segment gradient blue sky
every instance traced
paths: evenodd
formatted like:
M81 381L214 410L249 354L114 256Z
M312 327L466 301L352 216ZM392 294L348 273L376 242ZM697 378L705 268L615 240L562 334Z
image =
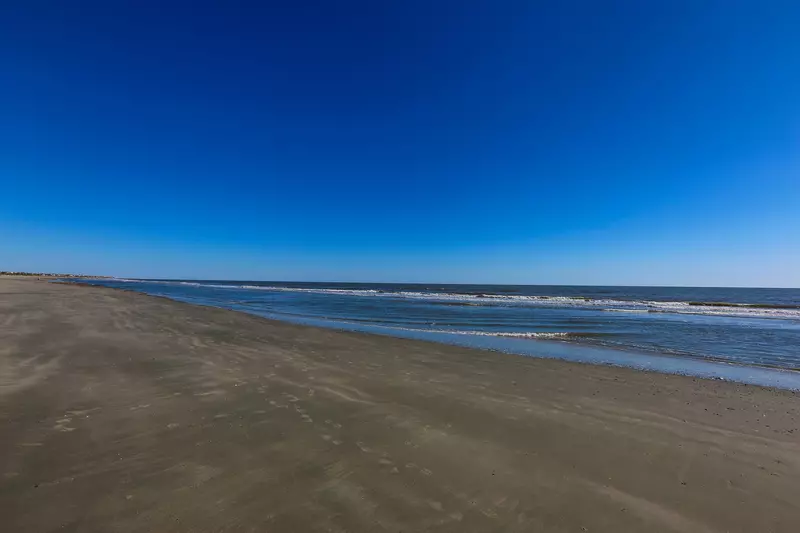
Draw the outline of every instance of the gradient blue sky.
M415 1L264 2L88 1L4 2L0 10L0 269L75 271L137 277L597 284L800 286L800 3L772 1Z

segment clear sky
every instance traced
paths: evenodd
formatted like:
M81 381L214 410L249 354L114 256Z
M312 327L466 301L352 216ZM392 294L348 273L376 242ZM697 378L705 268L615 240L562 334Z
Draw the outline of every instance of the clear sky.
M518 283L800 286L800 3L793 1L551 1L457 0L220 2L60 1L3 2L0 11L0 269L74 271L123 276L289 280L412 281Z

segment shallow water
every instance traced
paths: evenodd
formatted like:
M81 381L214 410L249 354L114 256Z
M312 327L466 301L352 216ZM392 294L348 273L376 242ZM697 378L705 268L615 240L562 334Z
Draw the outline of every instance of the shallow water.
M523 354L619 365L796 388L800 388L800 373L769 370L800 368L800 289L614 287L301 283L231 281L127 280L91 280L98 285L130 289L195 303L223 307L294 322L445 342Z

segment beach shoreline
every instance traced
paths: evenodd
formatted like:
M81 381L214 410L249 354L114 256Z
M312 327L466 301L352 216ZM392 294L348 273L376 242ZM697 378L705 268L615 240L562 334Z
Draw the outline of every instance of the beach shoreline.
M800 525L800 507L792 496L800 490L800 401L792 391L615 367L511 355L421 341L295 325L223 309L192 305L130 291L0 277L0 506L0 514L12 531L218 531L222 530L327 531L795 531Z
M422 292L405 293L410 285L386 284L332 284L338 287L322 287L318 284L273 282L157 280L105 279L80 282L87 284L170 298L177 301L238 311L281 322L407 339L413 339L509 354L598 365L606 365L709 379L714 379L800 391L800 372L789 349L788 338L763 337L776 331L771 320L757 319L753 323L714 332L669 328L671 339L666 341L664 327L672 327L674 323L662 324L657 336L649 344L641 340L651 336L652 329L637 329L632 323L620 327L636 334L636 342L620 340L617 317L601 326L589 316L574 316L571 327L563 325L563 317L556 318L556 323L547 323L548 308L539 308L512 332L497 328L505 319L497 315L493 327L481 329L480 322L488 317L484 314L473 329L465 325L471 320L469 316L458 317L452 327L448 325L447 309L433 307L425 312L430 322L423 321L414 306L389 310L391 320L384 322L387 301L368 302L377 295L394 294L402 300L409 294L418 297ZM686 350L710 333L716 336L718 347L709 354L707 341L698 354ZM281 304L280 295L297 292L323 294L317 301L291 299ZM515 292L525 298L526 287L501 287L500 296ZM781 346L772 355L765 358L765 342ZM595 324L584 326L607 331L579 332L582 322ZM454 286L447 289L473 289L490 290L486 286ZM720 317L716 322L730 325L730 318ZM749 340L743 344L735 341L748 333ZM753 335L753 327L760 331L760 339ZM343 292L349 295L345 299L334 298ZM652 325L652 320L640 325L644 328ZM436 303L436 292L428 292ZM509 309L501 305L496 311ZM532 296L537 299L552 297Z

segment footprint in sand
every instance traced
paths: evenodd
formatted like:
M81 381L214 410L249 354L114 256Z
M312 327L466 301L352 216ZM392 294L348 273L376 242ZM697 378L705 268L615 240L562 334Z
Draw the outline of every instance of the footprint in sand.
M440 512L443 511L443 507L441 503L437 501L429 500L427 502L429 506L435 510Z
M421 468L416 464L412 462L413 463L406 463L405 468L410 469L417 469L424 475L428 476L432 475L432 471L426 468Z
M194 394L194 396L198 396L200 397L218 395L224 395L224 391L220 390L210 390L212 391L199 392Z
M399 469L394 465L393 461L390 460L386 458L383 458L378 461L380 465L384 467L389 468L389 473L394 474L399 474Z
M53 427L54 430L58 430L64 432L70 432L75 430L77 428L67 426L67 424L71 422L72 418L68 417L64 417L57 420L55 425Z
M359 449L364 453L372 453L372 449L368 447L363 443L361 442L357 442L356 444Z
M490 518L494 519L498 517L498 514L493 509L487 508L483 508L485 509L480 509L480 512L484 515Z
M84 417L88 418L90 412L101 410L98 406L94 408L87 409L81 410L71 410L66 412L66 416L71 416Z

